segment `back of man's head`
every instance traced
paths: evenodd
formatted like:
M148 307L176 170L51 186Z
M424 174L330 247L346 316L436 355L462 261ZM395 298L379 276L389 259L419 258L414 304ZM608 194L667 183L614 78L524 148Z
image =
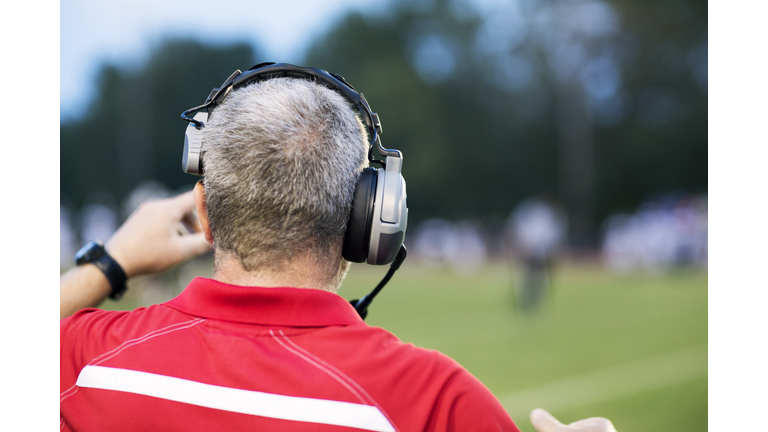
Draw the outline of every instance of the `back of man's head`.
M304 79L276 78L233 90L210 115L205 134L205 191L209 222L218 259L220 254L237 257L244 270L251 272L282 272L296 259L310 260L322 269L327 269L329 278L338 278L339 268L347 269L340 252L358 175L366 165L367 143L365 129L346 100L334 91Z

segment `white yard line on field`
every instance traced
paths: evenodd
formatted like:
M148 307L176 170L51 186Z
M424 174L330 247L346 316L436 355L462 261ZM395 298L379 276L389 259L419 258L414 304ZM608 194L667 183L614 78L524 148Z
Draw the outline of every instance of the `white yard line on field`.
M686 382L707 375L707 344L627 364L568 378L526 390L505 395L498 398L514 419L526 419L533 408L543 408L553 412L576 408L621 398Z

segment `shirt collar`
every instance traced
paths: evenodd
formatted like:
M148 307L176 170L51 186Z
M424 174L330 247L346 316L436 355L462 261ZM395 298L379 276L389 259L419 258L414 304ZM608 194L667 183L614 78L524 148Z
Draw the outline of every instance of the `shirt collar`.
M193 280L180 295L165 304L170 307L194 316L229 321L257 324L299 327L317 327L358 324L363 322L353 307L344 299L336 294L315 289L311 289L280 287L276 288L249 287L226 284L212 279L198 277Z

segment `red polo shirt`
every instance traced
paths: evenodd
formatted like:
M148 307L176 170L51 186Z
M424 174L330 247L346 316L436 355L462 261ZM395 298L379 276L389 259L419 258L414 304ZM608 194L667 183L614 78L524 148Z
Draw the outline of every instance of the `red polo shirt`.
M310 289L241 287L198 277L176 298L166 303L128 312L109 312L89 308L61 321L61 429L83 431L133 431L144 430L183 431L210 430L329 431L366 430L383 431L519 431L494 395L465 369L444 354L403 343L387 331L366 325L346 300L336 294Z

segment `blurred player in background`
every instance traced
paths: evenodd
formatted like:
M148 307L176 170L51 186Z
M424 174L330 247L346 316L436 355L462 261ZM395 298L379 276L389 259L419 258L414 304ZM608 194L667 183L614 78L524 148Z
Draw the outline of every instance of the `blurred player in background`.
M551 287L550 272L553 259L561 249L566 238L567 222L563 211L555 204L539 198L531 198L520 203L516 208L508 220L506 230L514 254L524 267L523 274L518 285L515 290L515 298L519 309L523 311L534 311L545 298L551 296Z

